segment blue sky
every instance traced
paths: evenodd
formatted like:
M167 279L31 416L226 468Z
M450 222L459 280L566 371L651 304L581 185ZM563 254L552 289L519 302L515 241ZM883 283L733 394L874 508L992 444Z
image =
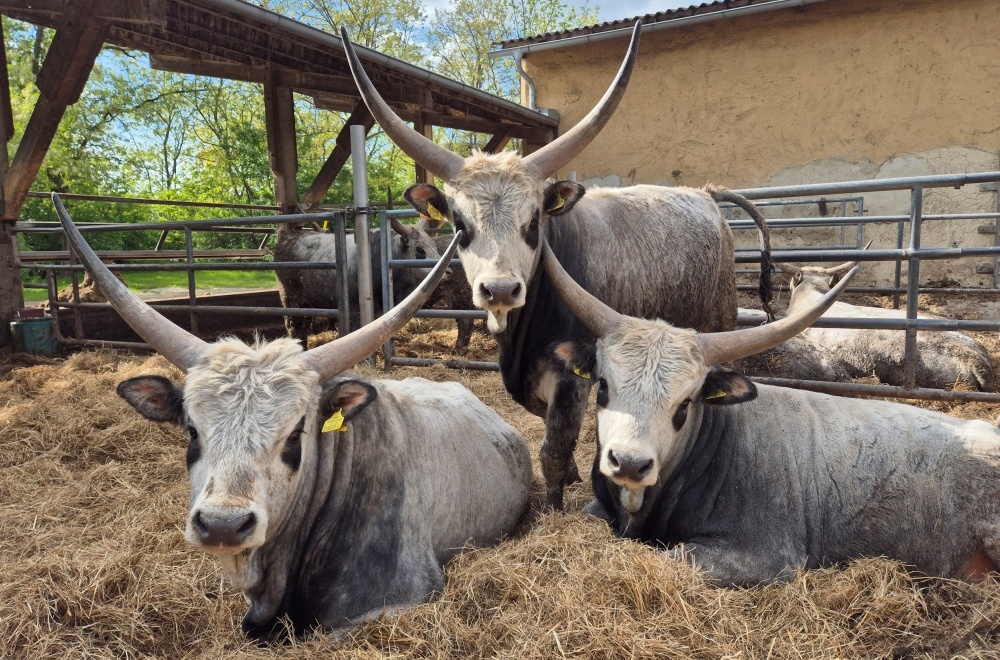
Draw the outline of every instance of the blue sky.
M590 2L590 6L599 5L599 22L603 22L626 18L699 4L709 0L617 0L606 0L602 2ZM582 5L582 2L575 2L574 4Z

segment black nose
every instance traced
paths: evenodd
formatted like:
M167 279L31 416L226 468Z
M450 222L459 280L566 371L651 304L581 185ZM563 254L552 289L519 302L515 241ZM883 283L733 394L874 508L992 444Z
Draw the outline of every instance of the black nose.
M252 512L240 513L230 516L207 514L197 511L191 523L202 544L209 546L238 546L252 534L257 524L256 517Z
M648 475L654 464L654 460L644 456L634 456L617 453L613 450L608 450L608 461L611 468L613 477L622 480L634 482L640 482Z
M499 282L488 285L480 283L480 290L487 302L494 305L501 306L513 306L514 303L521 290L521 284L517 282Z

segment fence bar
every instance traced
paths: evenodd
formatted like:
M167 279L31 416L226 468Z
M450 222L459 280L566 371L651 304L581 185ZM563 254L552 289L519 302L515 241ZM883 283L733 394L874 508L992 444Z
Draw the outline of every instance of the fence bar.
M441 365L449 368L479 371L499 371L499 364L494 362L451 360L427 358L392 357L388 362L392 365L405 366L428 366Z
M915 399L937 401L958 401L1000 403L1000 392L988 392L953 390L940 390L929 388L909 388L887 385L803 380L765 377L750 377L756 383L801 389L838 395Z
M337 319L339 336L345 336L351 332L349 282L348 269L340 266L336 271L336 285L338 296L338 312ZM342 212L335 213L333 221L335 236L335 251L337 262L342 265L347 263L346 248L346 214Z
M195 270L188 268L188 282L189 304L192 308L190 312L190 327L193 334L198 334L198 325L197 314L195 310L197 303L196 285ZM185 228L185 243L187 255L187 263L190 268L194 263L194 257L192 233L190 228Z
M905 333L904 364L904 384L907 389L912 389L916 387L917 327L908 324ZM908 261L908 276L906 317L908 321L916 320L918 312L918 303L920 258L916 256L911 256ZM915 186L911 191L911 210L909 248L911 252L915 252L920 248L922 203L923 187Z
M334 318L338 315L338 309L266 307L257 307L214 305L169 304L147 303L153 309L159 311L196 311L200 314L222 314L256 316L300 316ZM56 305L62 309L69 309L114 310L110 303L68 303L59 301Z
M180 200L165 200L142 198L134 198L81 194L59 193L60 199L67 200L131 204L144 205L154 205L211 208L218 208L252 210L280 210L279 206L232 203L206 202L199 202ZM52 193L40 192L28 192L27 197L34 198L49 199Z
M958 188L972 183L990 183L1000 181L1000 171L978 173L908 177L798 185L779 187L735 190L735 192L751 200L776 198L871 192L910 189L918 186L923 188L950 187Z
M393 294L393 286L389 264L391 253L391 249L389 235L390 223L387 211L381 211L379 219L381 250L379 267L381 275L382 289L382 306L383 314L387 313L392 306ZM383 344L384 370L388 371L391 367L392 359L394 352L394 339L390 335Z

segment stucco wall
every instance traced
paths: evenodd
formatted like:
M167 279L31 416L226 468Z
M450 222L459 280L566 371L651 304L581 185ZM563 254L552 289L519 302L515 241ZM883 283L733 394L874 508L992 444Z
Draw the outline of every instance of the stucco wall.
M817 5L644 34L631 84L615 116L592 144L560 174L575 170L584 183L694 185L716 182L733 188L914 175L1000 170L1000 2L993 0L831 0ZM538 105L560 111L562 131L574 125L599 100L619 65L628 41L622 38L579 47L533 53L524 60L537 85ZM942 189L926 192L926 212L997 211L997 194L971 186L960 190ZM923 233L924 245L992 245L993 237L976 232L981 220L955 224L929 223ZM993 275L976 275L975 265L992 263L990 259L924 263L921 281L954 278L969 286L993 285ZM871 215L908 213L908 193L865 194L865 207ZM868 232L879 248L895 244L894 226ZM822 241L786 233L778 244ZM883 283L891 268L875 269Z

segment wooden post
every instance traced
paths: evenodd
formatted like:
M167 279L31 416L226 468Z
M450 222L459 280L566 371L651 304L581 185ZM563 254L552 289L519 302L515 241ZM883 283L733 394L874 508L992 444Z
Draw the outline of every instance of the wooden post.
M291 88L278 86L278 77L274 69L269 69L264 79L264 96L266 131L270 165L274 178L275 202L280 206L282 215L298 212L298 197L296 177L298 166L293 96Z
M69 8L64 14L64 21L54 37L36 82L41 93L26 127L22 138L3 182L4 204L2 220L12 222L17 220L28 191L35 178L67 107L78 100L102 46L107 27L93 19L95 0L84 0L68 4Z
M414 129L429 139L433 140L433 125L425 121L423 113L418 113L414 122ZM423 167L419 163L415 163L415 183L426 183L434 185L434 175Z
M492 154L500 152L507 144L510 140L510 129L502 129L502 128L495 132L482 150L483 152Z
M82 0L75 3L70 3L46 56L36 83L41 92L13 159L9 161L7 146L14 132L9 92L9 80L3 40L0 35L0 51L4 51L0 68L0 183L2 189L0 196L0 345L8 345L11 340L9 324L24 304L17 238L13 227L67 107L78 100L102 46L107 27L93 19L96 0Z
M336 139L334 148L309 188L303 196L300 205L306 210L322 201L330 187L351 155L351 148L350 125L362 125L365 129L365 136L371 130L375 122L364 101L360 101L355 107L342 128Z

